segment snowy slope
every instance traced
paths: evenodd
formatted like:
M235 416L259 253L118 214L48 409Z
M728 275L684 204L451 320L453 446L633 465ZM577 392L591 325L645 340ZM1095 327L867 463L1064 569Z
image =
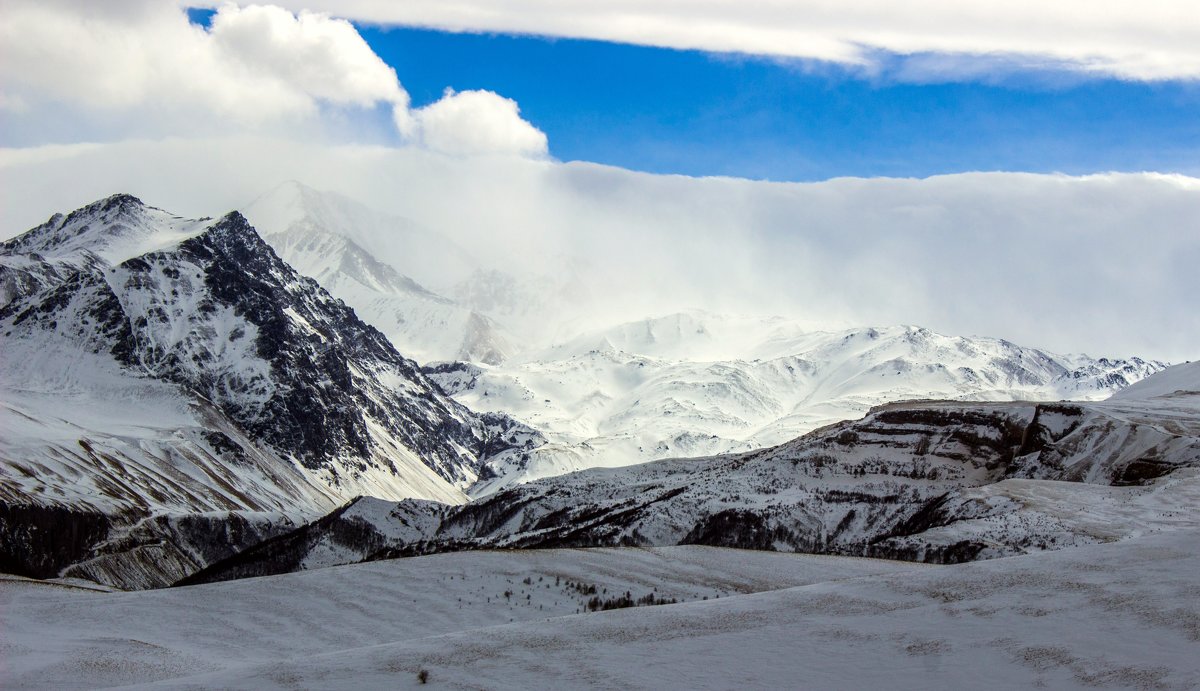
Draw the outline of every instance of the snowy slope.
M1190 362L1175 366L1158 376L1140 381L1117 393L1109 401L1115 409L1127 401L1133 402L1141 401L1156 409L1171 407L1170 403L1163 399L1180 398L1179 405L1185 409L1190 405L1188 399L1200 394L1200 362Z
M362 319L383 331L400 352L419 361L444 360L467 360L496 364L511 355L510 336L489 317L421 286L428 285L451 287L469 278L479 265L465 250L433 233L418 230L407 220L378 213L339 195L317 191L295 182L287 182L263 195L243 210L246 216L281 257L302 274L316 279L325 289L354 308Z
M0 599L10 625L0 631L8 659L1 679L7 689L145 684L150 688L404 688L418 686L418 671L426 670L430 686L445 688L940 688L1190 688L1200 684L1200 659L1195 655L1200 534L1192 529L1121 542L963 565L904 569L897 563L715 550L578 550L441 555L206 586L137 593L102 593L44 583L1 582ZM688 603L574 615L580 603L560 587L570 581L604 585L609 591L658 592Z
M552 550L441 555L222 584L134 593L104 593L49 584L0 579L0 606L9 625L0 630L0 640L7 654L0 681L5 688L129 684L324 653L331 650L422 638L475 628L562 617L585 611L591 597L612 598L623 592L689 602L847 578L929 568L881 561L759 553L701 547L654 549Z
M5 355L0 364L1 414L6 432L0 442L0 494L8 507L31 505L44 510L34 518L7 513L4 556L31 550L22 521L82 520L80 516L104 515L126 530L155 515L238 511L273 513L274 521L312 518L359 494L389 498L422 497L453 503L466 499L459 488L473 481L484 453L504 450L496 435L509 428L503 417L479 418L444 395L379 333L314 283L285 265L236 212L220 219L182 220L126 195L117 195L52 220L0 246L0 275L12 290L0 312ZM82 544L39 568L72 563L87 546Z
M919 327L872 328L823 333L783 319L684 313L612 327L494 368L463 364L426 368L441 386L473 410L505 410L545 433L551 443L523 457L493 463L470 494L480 497L512 484L595 466L614 467L669 457L696 457L775 445L832 422L860 417L873 406L908 399L1007 400L1096 400L1161 369L1163 363L1056 355L994 339L944 336Z

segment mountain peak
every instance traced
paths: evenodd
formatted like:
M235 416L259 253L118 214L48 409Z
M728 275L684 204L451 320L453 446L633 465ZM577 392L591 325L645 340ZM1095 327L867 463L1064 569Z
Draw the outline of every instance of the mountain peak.
M89 222L97 220L109 223L121 217L132 217L136 216L149 207L136 197L127 193L117 193L90 203L65 215L55 214L62 220L57 229L61 231L72 230L88 230Z
M146 205L132 194L120 193L93 202L66 214L55 214L46 222L0 245L0 251L8 253L35 253L69 261L73 261L89 253L115 263L149 250L161 228L177 231L193 223Z
M138 218L146 211L153 208L148 206L138 198L128 193L117 193L86 205L64 216L60 215L62 221L58 228L59 233L68 232L86 232L96 221L110 226L122 219L134 220Z
M468 252L447 238L424 229L405 217L373 209L339 192L317 190L294 179L275 185L241 210L262 236L278 249L288 247L283 253L291 264L306 274L316 275L338 263L328 252L331 239L347 239L376 260L388 264L399 273L436 292L444 292L469 277L479 264Z
M39 272L0 314L0 325L35 353L49 343L75 357L79 352L95 355L120 379L127 367L211 404L243 433L255 439L336 495L348 491L421 496L452 502L465 498L455 485L473 481L484 439L483 423L443 394L377 330L313 281L302 277L276 254L238 210L216 219L185 220L145 205L128 195L114 195L25 235L9 250ZM71 263L64 272L54 262ZM81 257L100 258L85 265Z
M265 236L287 232L301 226L314 226L327 233L344 235L348 229L339 224L324 222L333 214L331 207L341 205L354 205L351 200L335 193L318 190L296 180L286 180L260 195L242 210L255 221L255 224Z
M254 266L256 271L264 272L277 270L281 261L272 247L266 242L247 218L235 210L226 214L216 221L206 224L201 232L185 239L181 246L195 249L201 246L207 247L207 251L219 253L228 259L245 267Z
M116 193L94 204L101 205L102 211L125 210L145 207L145 204L139 198L127 193Z

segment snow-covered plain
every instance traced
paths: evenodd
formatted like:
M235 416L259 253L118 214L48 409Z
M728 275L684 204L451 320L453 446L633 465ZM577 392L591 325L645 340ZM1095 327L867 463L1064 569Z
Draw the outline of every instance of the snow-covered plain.
M144 685L156 688L403 688L418 686L422 669L434 688L992 688L1193 688L1200 682L1200 532L1189 530L1148 535L1128 541L938 568L869 560L744 552L711 548L579 550L438 555L165 591L108 594L59 584L11 580L0 583L4 615L2 680L6 688ZM660 595L690 602L576 615L582 602L560 586L575 579L636 595L657 586Z
M634 598L648 595L681 601L711 599L839 579L930 568L886 561L790 555L701 547L653 549L542 550L463 553L378 562L261 579L135 593L99 592L86 585L8 579L0 582L0 604L3 614L0 684L6 688L120 685L238 668L283 659L299 659L337 650L384 644L518 622L539 622L585 612L590 598L609 599L629 591Z

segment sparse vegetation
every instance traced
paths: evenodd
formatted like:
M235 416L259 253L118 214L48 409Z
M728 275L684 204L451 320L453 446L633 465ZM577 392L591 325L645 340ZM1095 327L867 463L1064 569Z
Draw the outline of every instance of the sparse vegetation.
M653 593L649 593L635 600L629 590L623 594L615 597L601 599L597 596L592 597L587 604L587 610L591 612L642 606L651 606L678 603L676 598L661 598Z

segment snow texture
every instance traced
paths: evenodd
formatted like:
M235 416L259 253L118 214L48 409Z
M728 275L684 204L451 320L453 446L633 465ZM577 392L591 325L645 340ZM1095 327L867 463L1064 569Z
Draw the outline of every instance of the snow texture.
M429 685L445 688L874 688L1190 688L1200 684L1199 610L1200 532L1189 530L1143 536L1134 540L955 566L923 567L871 560L757 553L711 548L559 550L441 555L165 591L109 593L70 584L7 580L0 583L6 625L0 633L7 660L1 679L7 688L135 685L142 688L411 688L424 670ZM585 614L570 582L679 598L682 603Z

